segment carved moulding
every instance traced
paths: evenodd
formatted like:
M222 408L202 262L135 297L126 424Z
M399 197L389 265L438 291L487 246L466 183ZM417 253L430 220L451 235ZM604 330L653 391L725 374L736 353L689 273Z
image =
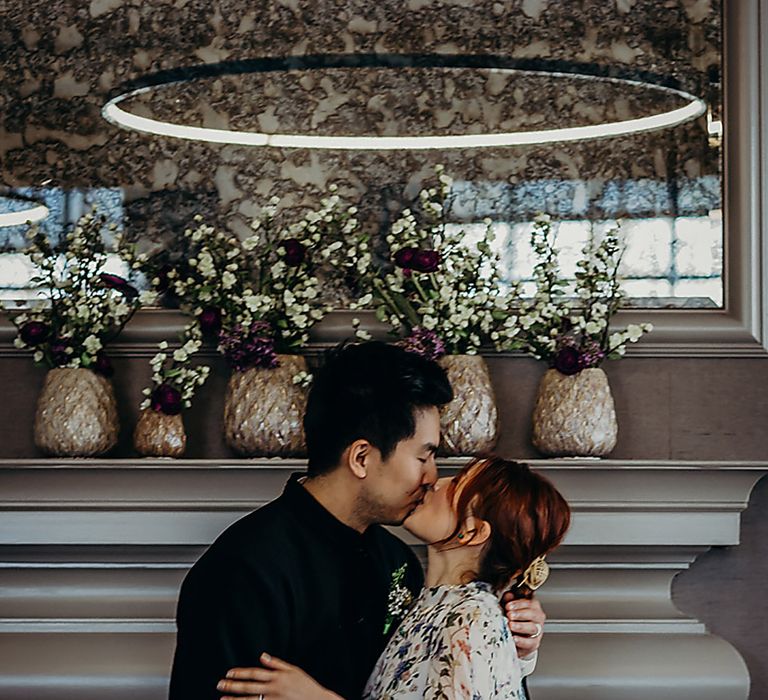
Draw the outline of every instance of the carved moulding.
M155 699L165 698L174 640L173 618L178 588L187 569L213 539L233 521L278 495L290 473L306 467L300 460L91 460L0 460L0 558L5 582L0 595L0 645L9 652L0 657L0 697L9 700L34 696L37 690L59 688L61 698L103 695ZM539 593L548 615L546 643L530 686L537 700L592 699L644 700L651 695L671 700L746 699L750 682L743 660L732 646L706 631L702 623L676 609L670 597L671 580L711 546L739 544L740 516L758 479L768 472L768 463L731 463L562 460L534 460L532 465L553 480L574 507L574 522L563 546L551 557L552 577ZM466 460L442 460L442 473L454 473ZM36 661L42 651L50 662L42 666Z

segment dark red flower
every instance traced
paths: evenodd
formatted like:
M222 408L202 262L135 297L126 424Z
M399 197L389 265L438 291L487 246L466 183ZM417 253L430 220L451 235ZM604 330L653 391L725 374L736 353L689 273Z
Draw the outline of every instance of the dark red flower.
M427 273L435 272L438 268L441 258L439 252L432 250L419 250L414 256L411 267L415 270Z
M68 344L63 341L55 340L51 343L50 350L51 360L54 366L62 366L67 364L70 359L70 353L67 353Z
M108 355L103 351L99 351L96 355L94 364L92 366L93 371L105 377L111 377L114 373L114 368Z
M133 299L139 296L138 291L123 278L117 275L109 273L100 273L99 278L103 286L120 291L127 299Z
M48 325L40 321L30 321L22 326L19 331L19 336L27 345L36 346L42 343L48 338L50 331Z
M160 384L152 393L150 399L150 404L152 409L158 412L162 412L168 415L176 415L181 412L182 404L182 400L180 392L168 384Z
M286 264L293 267L300 265L304 260L306 252L305 246L295 238L285 239L281 244L286 251L283 259Z
M553 360L553 367L564 375L572 375L576 374L582 369L580 353L578 349L572 346L565 346L558 351Z
M237 371L242 371L251 367L273 368L280 365L275 350L274 332L270 324L264 321L256 321L249 328L238 324L231 328L222 331L219 336L220 350L231 367Z
M198 320L202 333L207 336L215 336L221 328L222 324L222 314L221 310L215 307L205 307L198 317Z
M406 247L397 251L394 256L394 261L397 266L402 268L409 269L413 267L413 262L415 255L419 252L417 248L413 247Z

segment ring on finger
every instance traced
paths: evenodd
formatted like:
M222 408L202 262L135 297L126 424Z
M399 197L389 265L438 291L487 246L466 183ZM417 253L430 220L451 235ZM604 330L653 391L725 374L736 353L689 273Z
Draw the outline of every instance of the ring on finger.
M542 625L539 623L532 623L536 626L536 630L535 634L530 635L530 638L538 638L542 633Z

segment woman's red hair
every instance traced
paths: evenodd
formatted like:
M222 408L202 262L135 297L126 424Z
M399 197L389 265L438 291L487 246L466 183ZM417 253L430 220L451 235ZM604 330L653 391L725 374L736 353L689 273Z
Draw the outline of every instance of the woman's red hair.
M488 522L491 527L491 532L480 563L479 571L475 572L476 579L490 583L496 590L500 590L519 578L534 559L547 553L560 544L570 524L570 508L565 499L548 479L532 471L527 464L506 460L496 456L473 459L459 474L455 484L461 483L457 504L458 520L456 530L445 542L454 539L463 528L466 518L472 516ZM518 585L512 589L517 597L529 597L533 593L527 586Z

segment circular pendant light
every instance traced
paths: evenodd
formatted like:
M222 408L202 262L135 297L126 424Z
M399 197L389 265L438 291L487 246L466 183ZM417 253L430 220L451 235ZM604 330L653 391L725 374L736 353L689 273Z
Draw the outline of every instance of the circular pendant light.
M619 73L610 67L535 60L523 60L494 56L471 56L375 54L347 54L277 58L266 58L207 65L161 72L127 84L103 106L102 113L105 119L125 129L162 136L203 142L262 147L342 150L410 150L508 147L601 139L669 128L697 118L706 112L708 106L702 99L650 74L632 75ZM643 116L585 125L528 130L492 131L485 133L442 133L389 135L365 134L267 133L263 131L214 128L184 124L143 116L123 108L122 104L132 98L207 78L252 73L275 73L283 71L308 71L332 68L343 69L388 68L472 69L493 73L574 81L578 84L597 81L623 90L646 91L650 94L683 101L684 105Z
M7 227L33 223L44 219L49 215L49 210L45 205L33 200L16 195L6 194L0 194L0 208L4 209L0 213L0 227Z

